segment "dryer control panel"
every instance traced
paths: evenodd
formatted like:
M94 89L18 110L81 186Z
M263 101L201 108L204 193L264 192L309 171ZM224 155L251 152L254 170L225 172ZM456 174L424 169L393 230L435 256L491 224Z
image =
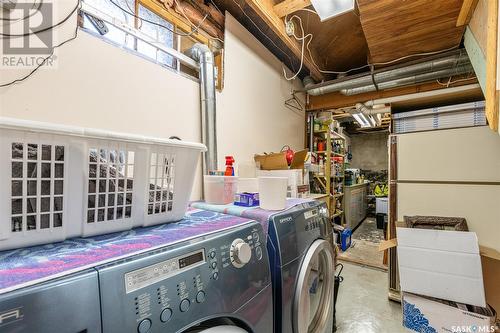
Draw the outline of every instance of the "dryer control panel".
M250 222L241 226L225 231L202 237L162 249L135 256L119 262L97 268L99 274L103 328L105 332L176 332L209 317L232 314L270 284L269 264L261 225L256 222Z

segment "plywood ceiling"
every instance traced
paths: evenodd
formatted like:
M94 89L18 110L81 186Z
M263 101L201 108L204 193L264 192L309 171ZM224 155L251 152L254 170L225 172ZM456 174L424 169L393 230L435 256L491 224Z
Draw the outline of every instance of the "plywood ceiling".
M306 34L310 32L314 36L310 45L321 58L316 61L322 69L337 71L344 71L367 64L368 47L357 12L353 11L323 22L320 21L319 16L310 12L300 11L294 14L302 18Z
M412 54L441 50L459 45L463 35L464 27L456 27L457 20L463 1L462 0L357 0L362 27L370 50L371 62L384 62Z

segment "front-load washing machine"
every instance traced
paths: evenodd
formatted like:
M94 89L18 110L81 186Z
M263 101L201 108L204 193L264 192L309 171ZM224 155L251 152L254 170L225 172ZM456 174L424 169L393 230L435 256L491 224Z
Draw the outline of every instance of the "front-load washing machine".
M272 294L270 273L267 253L258 240L263 238L263 230L258 222L252 221L234 228L150 252L97 268L99 281L103 332L108 333L136 332L141 333L171 332L238 333L242 332L255 333L273 333L272 320Z
M297 205L292 208L273 216L269 225L269 240L267 246L270 258L273 282L273 293L275 313L275 333L330 333L333 329L334 275L334 253L330 237L326 206L316 201L312 201Z
M75 333L86 332L129 333L273 333L273 313L271 279L268 256L259 239L265 239L261 225L253 221L248 221L237 226L139 254L130 256L72 275L31 286L0 295L0 332Z

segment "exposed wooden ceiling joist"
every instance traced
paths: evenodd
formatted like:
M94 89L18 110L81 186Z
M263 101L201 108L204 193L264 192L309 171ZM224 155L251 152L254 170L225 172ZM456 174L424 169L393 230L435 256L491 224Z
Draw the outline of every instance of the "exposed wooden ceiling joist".
M464 0L457 20L456 25L458 27L468 24L476 6L478 2L478 0Z
M279 3L273 7L275 12L280 18L311 5L311 4L310 0L286 0L280 3Z
M287 46L294 55L299 58L302 56L302 52L301 43L286 34L284 22L274 11L274 4L272 0L245 0L248 5L252 8L271 29ZM312 77L317 80L322 80L323 76L319 70L315 66L308 53L306 51L304 57L304 65L310 72Z

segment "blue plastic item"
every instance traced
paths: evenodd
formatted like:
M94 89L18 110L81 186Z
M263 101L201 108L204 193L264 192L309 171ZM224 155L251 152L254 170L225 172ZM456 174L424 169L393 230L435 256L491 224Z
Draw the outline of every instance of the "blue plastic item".
M351 245L351 239L352 233L351 229L347 228L343 230L340 235L341 237L341 247L342 251L346 251Z

